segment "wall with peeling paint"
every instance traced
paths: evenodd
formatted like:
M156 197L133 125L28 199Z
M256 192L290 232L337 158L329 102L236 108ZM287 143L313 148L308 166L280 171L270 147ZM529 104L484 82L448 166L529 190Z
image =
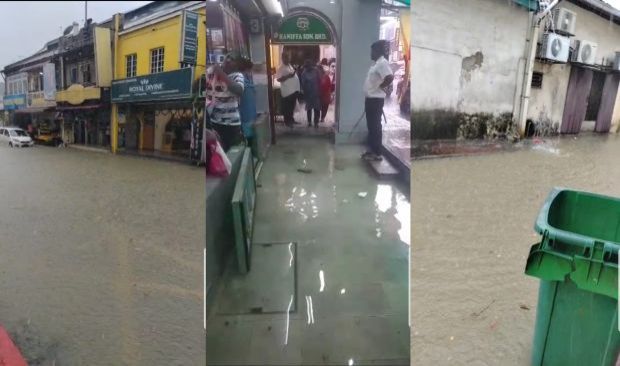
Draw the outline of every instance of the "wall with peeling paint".
M452 110L465 113L486 113L499 114L513 111L522 60L529 21L529 11L506 0L435 0L417 2L412 9L413 38L412 45L412 109L414 116L416 111L441 110Z
M560 125L562 120L571 66L570 64L542 64L537 62L534 70L543 73L543 84L541 89L532 89L528 112L528 118L535 122L546 121L551 121ZM571 46L574 46L574 40L584 40L596 42L597 46L596 64L608 65L612 63L616 51L620 51L620 26L602 17L577 6L565 0L558 6L569 9L577 14L575 36L571 38ZM616 132L620 123L620 92L612 119L611 132Z
M537 62L534 66L534 71L543 73L542 88L532 88L531 92L527 118L536 123L545 122L549 122L559 127L561 123L563 113L571 67L569 64L542 64Z

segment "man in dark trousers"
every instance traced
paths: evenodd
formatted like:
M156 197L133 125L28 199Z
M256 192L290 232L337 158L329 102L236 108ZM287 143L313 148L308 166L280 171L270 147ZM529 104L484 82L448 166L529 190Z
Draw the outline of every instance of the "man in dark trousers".
M374 62L368 72L366 80L364 84L365 100L365 111L367 123L368 135L368 142L369 150L362 155L362 159L369 160L378 161L382 160L382 131L381 118L383 114L384 101L386 97L386 90L393 80L393 74L391 69L387 60L389 49L389 43L383 40L379 40L371 45L371 58Z

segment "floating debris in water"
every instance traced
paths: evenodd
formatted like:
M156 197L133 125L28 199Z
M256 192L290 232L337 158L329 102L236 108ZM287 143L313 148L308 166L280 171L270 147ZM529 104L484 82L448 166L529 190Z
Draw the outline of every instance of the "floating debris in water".
M358 195L359 197L364 198L367 196L367 192L359 192Z

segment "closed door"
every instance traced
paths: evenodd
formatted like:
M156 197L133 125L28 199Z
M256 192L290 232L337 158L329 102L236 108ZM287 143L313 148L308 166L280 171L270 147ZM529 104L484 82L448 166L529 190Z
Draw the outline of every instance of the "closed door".
M604 133L609 132L611 125L612 117L620 80L620 74L606 74L599 108L596 120L595 131Z
M581 68L573 66L571 70L561 127L560 132L564 134L575 134L580 132L581 125L586 115L587 108L593 76L593 71L588 69Z
M155 129L153 124L145 123L143 127L143 150L154 150L154 143Z

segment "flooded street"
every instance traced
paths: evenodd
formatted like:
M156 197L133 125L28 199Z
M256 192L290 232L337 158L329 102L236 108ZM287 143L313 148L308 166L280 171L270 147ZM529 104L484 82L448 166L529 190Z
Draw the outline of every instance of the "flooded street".
M542 141L514 152L464 157L414 161L412 173L412 221L413 225L411 278L412 322L412 364L491 365L529 365L537 301L538 279L524 275L524 270L529 249L538 239L533 230L534 221L549 191L556 185L620 197L620 164L620 135L598 136L581 135L577 138L569 137Z
M0 257L0 322L9 332L31 365L204 365L203 295L204 203L204 170L180 164L66 149L39 147L28 149L12 149L0 146Z

